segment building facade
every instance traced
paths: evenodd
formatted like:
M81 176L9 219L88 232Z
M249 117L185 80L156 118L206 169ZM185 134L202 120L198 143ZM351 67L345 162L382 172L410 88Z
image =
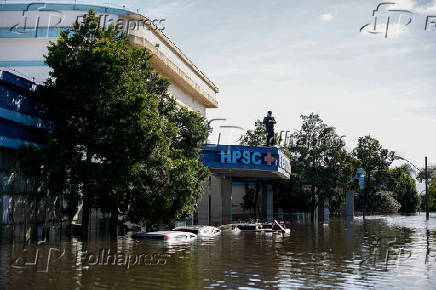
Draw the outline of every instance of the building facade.
M0 235L4 237L8 235L1 232L12 232L15 236L24 238L32 232L42 235L42 225L59 224L61 219L59 212L61 201L48 195L43 183L28 178L22 174L16 166L16 149L22 145L33 145L39 147L44 146L44 136L50 125L44 121L45 117L39 108L38 104L32 100L32 93L36 87L32 82L9 72L0 70L0 193L1 225L13 225L8 229L1 227Z
M285 180L290 178L291 170L289 158L276 147L265 147L209 144L204 146L201 160L205 166L209 168L211 172L205 188L205 193L196 213L195 222L199 224L216 225L226 224L254 219L271 222L278 207L274 208L274 195L272 182L276 180Z
M208 77L198 69L164 33L162 24L132 11L105 6L77 4L66 4L38 2L26 4L0 4L0 183L0 207L2 215L1 225L12 225L17 236L24 237L31 223L39 237L42 233L42 225L54 224L61 218L55 209L60 207L60 201L47 200L45 188L35 187L32 181L16 172L15 163L15 150L21 145L31 144L40 147L47 125L38 111L38 104L32 102L31 95L35 86L44 82L49 76L49 68L44 61L44 56L47 52L47 47L51 41L56 41L61 31L70 28L74 22L79 21L92 8L100 18L100 26L105 27L116 25L126 32L132 45L148 48L153 55L150 61L155 70L170 80L169 93L173 95L179 105L199 112L205 117L207 108L217 108L218 104L217 97L218 89ZM103 216L94 211L91 221L91 228L99 223L98 216Z
M105 28L115 24L127 33L132 44L138 46L147 48L153 55L151 62L152 66L162 75L168 77L171 81L169 92L175 97L179 104L205 115L206 108L218 108L217 94L219 90L212 81L193 64L182 52L163 32L164 25L132 11L104 6L77 4L65 4L37 2L28 4L0 4L0 69L13 71L37 83L41 83L48 78L49 69L44 62L44 56L47 52L47 47L50 41L56 41L60 31L71 27L75 21L80 21L89 10L93 9L100 18L100 25Z
M32 102L30 95L36 84L44 82L49 76L49 67L44 64L44 57L49 43L56 40L61 30L70 28L75 21L79 21L92 8L100 18L100 26L118 25L126 32L132 45L145 47L152 53L151 64L161 75L168 77L171 83L169 91L180 105L199 112L205 116L207 108L218 108L217 95L219 91L217 87L163 33L161 23L129 10L103 6L75 4L43 3L39 2L28 4L0 4L0 165L2 225L17 224L21 233L25 233L28 221L32 218L39 226L50 221L54 222L61 218L55 209L60 207L60 201L47 200L44 189L36 186L25 177L17 174L14 169L14 150L24 144L42 145L42 137L47 126L37 109L39 105ZM270 221L274 214L272 180L289 178L290 170L289 160L278 148L268 147L261 147L206 145L202 152L202 162L211 170L211 174L205 182L203 198L193 218L188 221L200 224L216 225L254 217ZM247 196L251 194L255 197L254 206ZM91 227L94 220L91 216Z

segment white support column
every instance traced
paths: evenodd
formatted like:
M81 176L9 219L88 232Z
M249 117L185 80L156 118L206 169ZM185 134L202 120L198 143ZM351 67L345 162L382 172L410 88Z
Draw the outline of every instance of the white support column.
M199 225L210 225L210 198L211 200L210 194L211 180L211 176L208 176L208 177L204 183L204 190L202 199L199 204L198 206L197 213L197 221Z

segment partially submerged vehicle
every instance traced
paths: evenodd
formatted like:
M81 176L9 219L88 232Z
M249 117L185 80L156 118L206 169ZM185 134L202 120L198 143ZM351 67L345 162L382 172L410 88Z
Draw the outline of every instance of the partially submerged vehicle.
M146 232L136 233L132 235L132 238L137 239L144 239L159 240L168 241L189 242L195 240L197 237L197 235L193 233L189 232L179 231L158 231L154 232Z
M285 228L285 226L274 220L272 223L258 223L236 224L232 224L231 226L231 230L235 232L258 232L273 233L277 233L290 234L290 229Z
M231 226L231 230L234 231L253 232L257 232L262 231L262 225L261 223L258 223L254 224L232 224Z
M217 236L221 234L221 230L219 228L211 226L200 225L197 225L193 226L182 226L174 228L173 231L189 232L197 235L200 237L213 237Z
M288 229L281 225L277 223L273 223L269 224L263 224L263 231L267 233L277 233L290 234L290 229Z

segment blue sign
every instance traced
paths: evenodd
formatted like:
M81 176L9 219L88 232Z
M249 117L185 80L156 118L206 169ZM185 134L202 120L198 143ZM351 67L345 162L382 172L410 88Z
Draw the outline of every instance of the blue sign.
M359 168L357 172L357 174L355 178L359 180L359 183L360 189L364 189L365 187L366 180L365 172L363 168ZM371 182L377 180L373 177L370 177Z
M199 160L207 167L213 169L246 169L279 172L289 177L291 170L290 162L286 155L277 148L273 147L239 146L241 145L205 145L201 152L202 156Z
M228 151L221 150L220 153L221 159L221 163L230 164L235 164L241 162L248 165L251 164L258 165L262 164L262 154L259 152L254 152L246 150L245 151L235 150L236 151L226 150ZM269 151L264 158L265 162L270 167L275 160Z

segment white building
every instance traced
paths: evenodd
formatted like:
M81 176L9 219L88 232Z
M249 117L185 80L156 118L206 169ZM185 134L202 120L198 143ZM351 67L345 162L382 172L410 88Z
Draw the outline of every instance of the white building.
M81 21L83 15L93 9L100 18L100 26L119 25L124 29L133 45L147 48L152 53L151 64L161 75L168 77L171 83L169 91L180 105L199 112L205 117L207 108L218 108L217 96L218 89L182 52L162 31L163 25L162 21L155 21L132 11L104 6L77 4L43 3L38 2L27 4L0 4L0 193L1 225L11 222L24 222L28 214L38 206L28 201L36 200L34 190L29 185L25 176L17 175L12 170L14 162L14 150L24 144L38 144L41 135L38 115L30 109L32 105L28 102L25 91L33 86L31 82L42 83L49 77L49 68L44 62L44 56L47 52L47 47L51 41L55 42L61 30L70 28L75 21Z
M105 27L114 24L120 25L127 33L133 45L145 47L153 54L151 64L160 74L169 78L171 83L169 90L180 104L205 115L207 108L218 108L217 98L218 88L163 34L161 22L152 20L140 14L123 9L91 5L48 3L32 3L30 4L0 4L0 71L9 71L40 83L49 77L49 67L44 64L44 56L47 52L47 47L50 41L55 41L61 30L71 27L74 22L80 19L92 8L100 18L100 25ZM258 210L256 216L271 221L274 213L272 180L289 178L290 170L289 159L276 148L266 147L228 146L217 145L204 148L202 162L211 169L212 174L205 183L205 193L193 219L202 224L213 224L228 223L248 216L249 212L241 207L247 184L263 184L259 194ZM6 122L33 119L15 107L14 112L3 110L0 105L0 126L2 119ZM11 203L10 194L14 191L2 191L0 186L0 193L4 196L3 213ZM0 177L4 180L10 180L11 172L0 169ZM0 154L11 157L11 153L2 148L2 133L0 129ZM11 144L16 144L15 137L12 133L7 137ZM229 154L233 152L232 161L221 158L225 154ZM33 126L30 122L15 125ZM252 159L245 158L252 155ZM22 132L23 138L27 136ZM13 121L10 116L15 116ZM10 145L9 150L13 149Z
M121 26L128 34L132 44L146 48L154 54L151 62L152 66L160 73L170 79L171 83L169 90L179 103L189 108L200 112L205 115L206 108L217 108L218 104L216 96L219 89L195 66L169 38L162 33L163 23L158 21L151 20L140 14L123 9L92 5L77 4L39 3L25 4L0 4L0 70L9 70L21 74L25 77L36 82L43 82L48 76L49 69L44 63L44 56L47 52L47 46L50 41L55 41L61 29L69 28L76 20L80 21L81 17L92 8L100 18L102 27L117 24Z

